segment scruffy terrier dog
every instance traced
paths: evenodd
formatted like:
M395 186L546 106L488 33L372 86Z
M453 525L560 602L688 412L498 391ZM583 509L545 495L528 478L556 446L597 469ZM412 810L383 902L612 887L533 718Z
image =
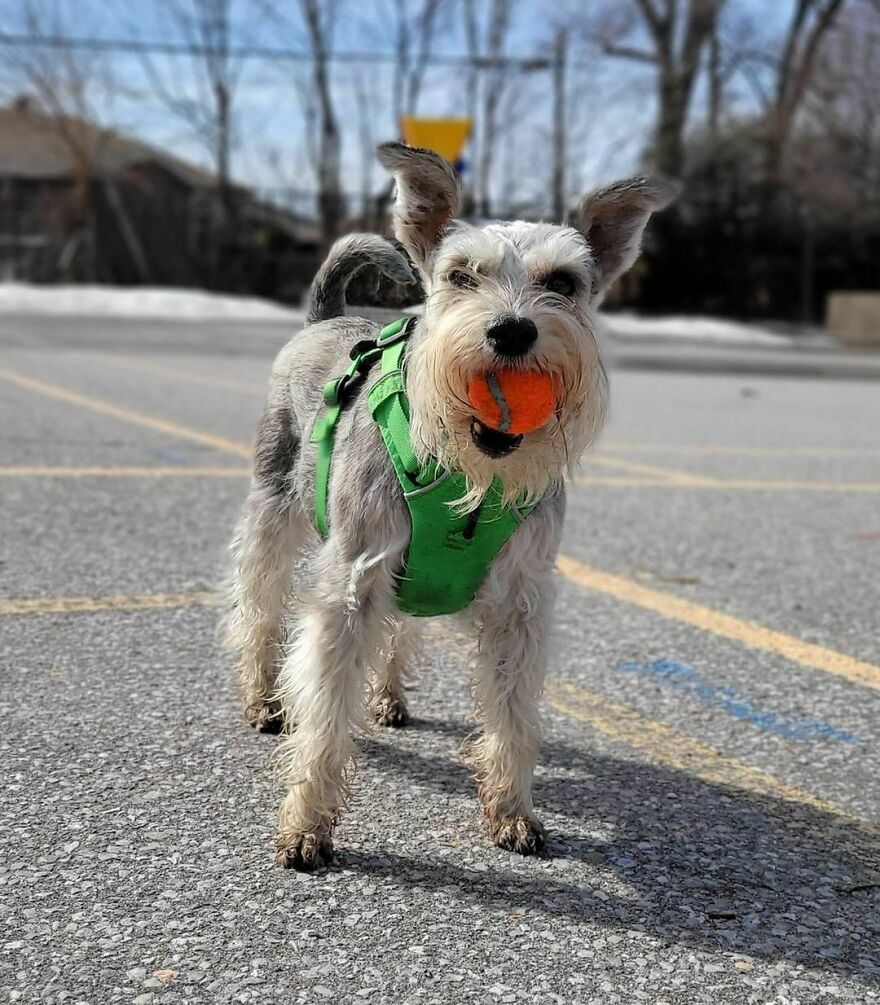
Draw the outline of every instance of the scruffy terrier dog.
M601 429L606 407L606 378L594 333L594 308L611 282L634 263L648 217L671 201L673 187L659 179L634 178L597 191L583 199L570 226L514 222L474 225L454 220L459 192L452 167L434 152L392 143L379 147L379 161L396 177L395 234L420 272L427 296L424 313L407 335L401 372L409 410L409 437L417 460L463 476L461 497L450 503L450 512L477 515L490 486L511 512L528 511L493 559L464 615L477 637L472 676L481 730L471 749L479 793L494 844L524 854L543 854L545 833L532 808L531 785L539 744L538 702L542 691L553 596L552 573L564 516L564 478ZM355 271L370 263L398 282L412 280L410 266L393 245L377 236L353 235L337 241L316 278L306 327L281 351L273 367L268 401L258 434L253 482L232 547L234 565L227 638L238 654L246 718L258 730L275 731L286 725L278 762L288 791L280 809L277 844L279 864L307 871L328 863L333 855L332 830L346 801L354 748L352 733L364 724L368 708L380 725L405 725L408 716L403 688L417 623L397 603L413 528L403 488L367 399L379 372L354 380L335 429L326 508L329 531L323 541L315 531L318 446L309 439L326 410L324 384L349 369L354 345L374 345L379 326L368 320L343 316L345 287ZM468 392L472 379L503 368L551 375L556 396L553 412L541 428L519 435L488 427L477 418ZM307 547L312 552L306 593L290 612L294 561ZM295 632L284 652L285 621L292 613Z

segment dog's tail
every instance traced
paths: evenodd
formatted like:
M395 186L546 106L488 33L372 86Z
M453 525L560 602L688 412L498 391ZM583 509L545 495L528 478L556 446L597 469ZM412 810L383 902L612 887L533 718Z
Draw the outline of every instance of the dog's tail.
M398 283L410 284L415 281L413 270L406 258L390 241L375 235L355 233L341 238L334 243L319 270L311 286L306 324L311 324L343 315L345 310L345 292L352 278L365 267L373 265L385 276Z

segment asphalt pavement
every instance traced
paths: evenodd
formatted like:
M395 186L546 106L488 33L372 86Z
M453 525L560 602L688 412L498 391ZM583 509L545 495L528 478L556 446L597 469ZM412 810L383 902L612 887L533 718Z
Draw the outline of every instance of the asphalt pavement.
M0 770L0 1001L61 1003L402 1003L527 1002L604 1005L823 1005L880 1001L880 393L875 382L829 376L666 372L631 361L611 370L612 416L602 442L573 485L560 564L558 623L535 800L551 836L552 859L517 859L489 844L458 749L471 728L466 637L446 618L430 623L411 700L413 727L363 736L354 802L337 829L337 865L310 877L273 866L274 811L279 795L269 765L275 738L254 735L243 722L233 674L215 639L215 590L224 569L225 546L247 487L248 458L270 360L288 335L285 325L0 318Z

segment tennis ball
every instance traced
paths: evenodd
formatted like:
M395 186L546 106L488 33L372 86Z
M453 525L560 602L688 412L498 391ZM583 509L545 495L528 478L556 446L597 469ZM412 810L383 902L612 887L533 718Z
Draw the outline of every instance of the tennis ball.
M511 435L518 435L532 432L547 423L555 410L557 402L557 382L548 374L543 372L503 368L489 373L471 378L468 385L468 399L479 420L487 427Z

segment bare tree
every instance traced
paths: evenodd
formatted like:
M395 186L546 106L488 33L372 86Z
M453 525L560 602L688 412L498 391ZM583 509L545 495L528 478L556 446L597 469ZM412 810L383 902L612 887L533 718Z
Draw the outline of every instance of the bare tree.
M491 215L490 186L499 129L498 111L504 90L509 80L509 68L502 62L513 13L514 0L491 0L490 4L485 57L487 65L483 81L481 124L477 183L478 203L481 213L485 216Z
M95 191L102 174L100 159L115 133L102 121L107 110L106 96L115 93L110 64L104 59L81 53L70 47L44 48L39 46L19 45L5 49L7 83L18 91L20 114L37 114L68 155L72 173L72 184L65 207L67 242L61 252L60 267L66 278L96 279L95 232ZM22 0L19 7L20 29L23 34L61 39L72 37L75 33L58 3L41 0ZM129 220L125 216L120 223L123 233L132 243L136 264L144 271L144 258ZM113 189L113 178L103 178L105 188ZM124 209L111 199L110 206L124 214Z
M880 221L880 32L880 0L855 0L827 34L817 55L800 122L790 142L797 155L787 172L804 198L826 219L838 222L845 220L850 228L876 227Z
M360 169L360 207L365 226L370 226L368 220L372 203L373 191L373 181L376 162L375 150L374 111L377 104L375 93L371 91L363 73L357 71L353 78L355 104L357 111Z
M634 0L634 6L622 10L617 3L607 10L595 33L601 49L609 55L641 62L655 66L658 108L653 153L657 168L672 176L680 176L684 167L684 134L703 51L709 42L725 0L657 0ZM631 43L631 38L636 29L645 30L651 47Z
M189 48L190 56L181 62L181 57L161 61L145 52L140 55L142 68L154 92L170 112L187 126L208 152L216 175L216 204L220 225L225 225L234 214L231 180L231 154L235 139L234 97L242 70L242 62L234 57L232 52L235 29L231 20L236 0L158 0L164 19L178 38ZM125 14L130 29L136 33L138 26Z
M779 179L785 150L792 133L796 117L803 104L820 46L842 8L845 0L797 0L784 40L778 64L774 97L768 112L767 149L767 176L772 182Z
M341 142L334 105L329 70L329 49L332 30L338 11L336 0L299 0L310 43L312 59L312 80L318 108L318 125L319 135L317 169L319 213L323 238L328 243L337 236L343 213L343 203L340 181Z
M392 112L397 129L401 116L417 114L426 69L432 52L438 17L448 0L421 0L415 7L411 0L394 0L395 23L394 36L395 60L392 88Z

